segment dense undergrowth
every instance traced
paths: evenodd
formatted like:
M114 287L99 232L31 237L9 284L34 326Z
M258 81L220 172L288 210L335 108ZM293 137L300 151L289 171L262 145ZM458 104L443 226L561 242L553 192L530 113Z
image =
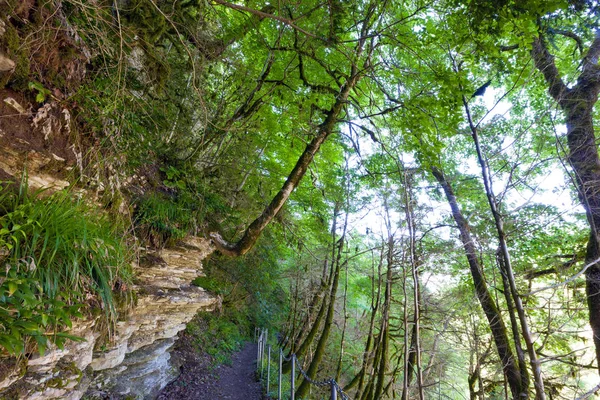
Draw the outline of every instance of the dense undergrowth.
M0 3L0 50L18 65L9 77L0 76L0 87L21 93L34 109L48 105L54 110L68 109L72 117L68 131L78 167L69 172L69 179L79 185L96 191L105 210L98 211L62 191L51 196L2 187L1 210L0 255L7 268L1 279L0 344L9 354L27 354L38 348L42 353L50 340L60 345L68 337L63 332L80 316L102 314L108 328L117 317L119 308L128 304L134 242L156 249L171 245L189 235L203 235L212 228L234 232L241 219L232 206L232 181L221 180L232 171L217 167L215 150L222 133L209 127L225 117L223 106L232 100L221 97L236 90L224 81L202 86L209 66L235 40L254 28L244 18L234 26L218 26L203 1L90 3L77 1L11 0ZM278 288L272 280L246 284L254 266L249 264L233 274L224 271L235 269L227 260L214 259L210 268L211 283L201 282L224 299L221 315L208 317L209 333L196 332L202 344L208 334L220 339L224 329L233 337L206 349L220 360L242 340L249 337L252 323L256 323L264 309L260 307ZM234 194L238 202L245 200L239 189ZM260 272L269 267L263 263ZM132 230L122 228L131 224Z
M254 327L270 327L274 332L281 324L281 316L287 312L286 294L280 286L281 278L273 272L276 259L270 248L260 245L255 252L241 260L222 257L212 257L205 267L206 277L196 278L193 283L222 297L222 304L217 313L203 313L187 327L188 333L192 335L199 349L213 356L215 364L228 363L232 352L239 350L243 343L254 339Z
M222 364L230 365L231 358L230 357L232 353L240 349L243 343L249 339L249 327L244 315L238 315L237 318L229 312L221 315L207 312L201 312L186 326L186 333L192 337L194 345L198 351L210 355L214 366Z
M0 286L0 345L10 354L15 355L32 351L36 346L42 354L50 341L61 346L67 338L78 340L62 331L72 326L72 321L85 315L99 315L107 321L109 328L116 318L117 310L127 296L127 288L131 280L128 249L123 242L119 227L104 215L64 192L49 195L43 191L29 192L25 182L19 187L5 183L0 186L0 260L5 267Z

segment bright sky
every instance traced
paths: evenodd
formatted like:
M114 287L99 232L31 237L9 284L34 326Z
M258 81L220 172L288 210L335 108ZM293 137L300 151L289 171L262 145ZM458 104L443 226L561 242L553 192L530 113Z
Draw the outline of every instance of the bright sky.
M573 201L572 184L565 185L565 170L557 167L544 176L539 177L529 186L537 190L510 190L505 200L513 209L529 203L545 204L554 206L564 213L564 217L569 221L573 221L572 215L585 212L578 201ZM374 201L370 205L351 217L351 226L364 235L368 231L378 236L387 236L383 213L383 205L380 198L374 197ZM420 188L416 193L418 203L430 206L433 211L427 215L425 225L434 226L442 221L442 215L450 212L449 207L446 202L435 201L427 194L428 188ZM484 121L491 121L498 113L506 118L510 118L511 104L505 101L495 104L501 93L498 89L489 88L483 97L482 102L488 110L493 110L485 117ZM476 158L473 157L464 161L466 172L474 176L481 176L481 170ZM376 151L371 140L363 137L360 145L363 158ZM404 220L404 216L392 210L390 213L394 226L398 227L398 222ZM445 237L457 236L448 228L440 228L438 233ZM497 194L504 188L505 182L495 181L494 190ZM404 162L410 163L414 161L414 157L410 154L406 154ZM559 134L565 134L564 126L558 126ZM356 166L360 160L356 159L351 161ZM396 235L400 234L396 228Z

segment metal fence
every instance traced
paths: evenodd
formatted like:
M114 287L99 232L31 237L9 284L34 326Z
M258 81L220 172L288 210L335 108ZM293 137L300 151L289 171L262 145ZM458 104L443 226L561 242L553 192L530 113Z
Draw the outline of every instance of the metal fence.
M295 400L295 388L297 371L301 374L304 379L312 385L319 387L329 387L331 400L351 400L348 396L333 378L326 379L322 381L311 379L303 369L295 354L291 354L289 357L285 357L282 348L276 347L278 351L278 361L279 363L277 385L278 383L278 400L282 400L282 367L283 361L291 362L290 385L290 399ZM255 338L258 344L257 353L257 368L259 372L261 380L266 376L266 392L269 393L271 381L271 360L272 346L267 343L268 339L268 329L255 328Z

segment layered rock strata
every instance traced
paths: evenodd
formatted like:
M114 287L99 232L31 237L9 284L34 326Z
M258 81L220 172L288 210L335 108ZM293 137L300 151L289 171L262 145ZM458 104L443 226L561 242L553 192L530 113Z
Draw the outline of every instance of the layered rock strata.
M189 284L196 277L202 275L202 262L212 251L209 241L199 238L189 238L177 247L150 254L143 263L135 267L137 281L134 291L138 299L134 308L117 323L113 336L106 344L99 346L100 335L97 320L77 321L70 332L86 341L67 343L63 349L50 348L44 356L35 355L28 360L0 360L5 367L0 369L0 398L39 399L80 399L83 395L104 397L109 394L131 398L153 398L177 373L177 368L170 363L170 351L178 334L199 310L212 310L218 305L218 299L200 288Z

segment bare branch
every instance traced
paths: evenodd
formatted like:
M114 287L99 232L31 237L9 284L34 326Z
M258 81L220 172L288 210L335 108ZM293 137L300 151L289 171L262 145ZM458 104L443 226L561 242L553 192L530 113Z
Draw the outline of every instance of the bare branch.
M566 280L555 284L537 289L523 295L524 296L530 296L539 292L547 290L552 289L566 285L571 282L572 282L578 278L586 272L586 270L593 266L597 263L600 262L600 258L599 258L592 261L587 264L577 273Z
M584 400L590 398L597 392L600 390L600 384L599 384L594 387L594 388L587 392L585 394L575 400Z
M579 36L572 32L567 30L557 29L552 29L550 32L554 34L558 34L572 39L575 41L580 52L581 53L583 53L583 42L581 38Z
M584 74L588 69L597 68L600 55L600 29L595 32L595 38L589 48L588 52L584 58L583 63L583 70Z

